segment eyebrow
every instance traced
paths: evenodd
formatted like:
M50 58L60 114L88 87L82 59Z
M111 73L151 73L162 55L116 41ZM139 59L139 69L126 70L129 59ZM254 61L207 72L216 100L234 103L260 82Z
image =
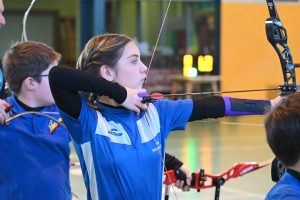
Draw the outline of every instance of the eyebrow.
M136 57L140 57L136 54L133 54L129 56L126 58Z

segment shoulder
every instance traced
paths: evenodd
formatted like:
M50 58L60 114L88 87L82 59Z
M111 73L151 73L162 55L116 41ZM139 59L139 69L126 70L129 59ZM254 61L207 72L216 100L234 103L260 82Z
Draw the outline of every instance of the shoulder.
M300 182L298 181L288 173L285 173L285 174L280 181L279 180L270 191L267 196L266 199L287 199L291 200L296 199L300 199L300 189L299 191L300 186Z
M57 108L56 104L53 104L45 107L45 111L57 111L58 113L58 106Z
M13 105L11 104L18 105L18 104L15 100L13 96L11 96L4 99L4 102L5 100L8 104Z

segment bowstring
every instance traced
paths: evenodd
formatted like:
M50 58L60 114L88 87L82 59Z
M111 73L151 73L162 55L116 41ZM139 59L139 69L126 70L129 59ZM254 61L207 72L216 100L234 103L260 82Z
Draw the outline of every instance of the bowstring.
M149 64L146 74L146 77L144 81L142 89L143 87L144 89L144 86L146 82L146 80L148 76L149 71L151 67L152 62L155 54L158 43L163 29L166 19L172 0L169 0L165 14L162 22L158 36L155 44L154 49L152 53L152 54Z
M142 87L143 89L146 82L151 66L156 50L161 34L165 23L166 19L172 0L169 0L166 11L164 15L163 21L162 22L159 33L155 44L152 54L149 64L146 74L146 77L143 83L143 85ZM160 156L161 161L163 164L164 171L167 171L163 157L159 148L156 142L156 140L147 117L146 114L144 115L151 133L153 138L153 142L154 142L157 149L157 151ZM173 185L171 183L171 186L177 200L178 200L178 198ZM171 182L171 178L170 178L169 174L166 174L166 175L170 182Z
M161 153L161 151L158 145L157 144L154 134L151 128L150 124L146 115L146 114L144 115L148 125L153 138L153 140L155 144L157 151L160 156L161 161L163 164L164 171L167 172L166 165L165 167L165 162ZM172 189L177 200L178 200L178 198L173 185L171 184ZM168 173L166 173L166 177L167 177L170 183L171 183L171 179Z

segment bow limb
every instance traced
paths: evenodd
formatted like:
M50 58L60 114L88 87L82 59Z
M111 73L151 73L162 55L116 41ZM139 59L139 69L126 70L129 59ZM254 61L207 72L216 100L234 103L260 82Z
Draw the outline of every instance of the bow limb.
M217 175L205 174L203 169L202 169L198 172L196 172L192 173L192 179L191 183L190 188L196 189L200 192L200 189L210 188L214 187L221 186L227 181L232 178L236 178L243 175L271 164L273 159L270 159L260 163L255 162L251 162L237 163L232 166L228 169L220 174ZM176 182L178 180L183 180L178 178L177 171L176 173L172 170L168 170L170 171L165 172L165 175L170 177L168 180L167 177L163 183L166 185L169 185Z
M67 130L66 126L53 117L44 113L40 112L32 111L29 111L25 112L19 113L15 115L12 117L11 117L5 121L5 124L9 124L9 122L19 117L27 114L31 114L42 115L54 121L58 124L60 125Z
M20 41L27 41L28 39L27 40L26 27L26 23L28 15L30 11L36 0L32 0L32 1L29 7L25 13L23 19L23 25L22 40Z

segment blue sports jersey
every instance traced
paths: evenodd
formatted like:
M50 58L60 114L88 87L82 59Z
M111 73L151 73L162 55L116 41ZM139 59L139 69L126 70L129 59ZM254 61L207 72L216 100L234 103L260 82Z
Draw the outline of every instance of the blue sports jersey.
M67 131L63 127L59 126L47 117L41 115L27 114L13 120L7 125L0 125L0 138L1 142L0 149L0 199L12 199L16 200L20 199L36 200L40 199L47 200L69 200L72 198L69 178L69 163L70 149L69 147L70 137ZM6 100L10 105L14 105L12 116L25 111L16 101L13 95ZM54 105L43 108L40 112L56 112L53 114L47 114L57 119L60 118L57 107Z
M78 121L61 111L61 115L70 132L77 153L80 161L84 179L87 190L88 199L102 199L106 200L113 199L148 199L156 200L161 199L162 191L163 164L161 160L161 155L164 155L165 151L166 140L170 131L177 130L183 130L191 114L193 105L191 100L168 101L160 100L148 105L148 110L138 115L133 111L123 108L114 108L97 104L105 110L100 112L94 110L83 101L80 115ZM150 127L147 122L145 116L147 116Z
M275 185L266 196L265 200L299 200L300 198L300 184L299 180L298 180L289 173L286 171L284 175Z

